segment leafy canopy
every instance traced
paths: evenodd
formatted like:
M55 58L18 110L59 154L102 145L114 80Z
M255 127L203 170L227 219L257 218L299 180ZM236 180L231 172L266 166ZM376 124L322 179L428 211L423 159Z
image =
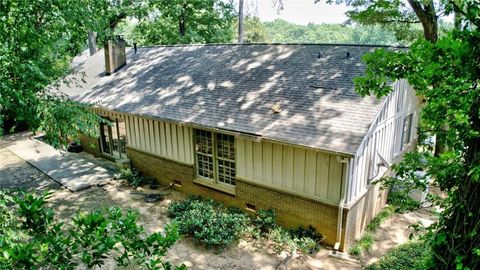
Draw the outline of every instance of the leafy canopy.
M219 0L152 0L148 11L149 15L142 17L134 29L132 34L129 39L143 45L166 44L210 43L218 43L231 42L235 34L234 26L235 12L232 3Z
M480 53L480 33L478 29L480 14L480 1L465 1L460 3L446 2L445 7L463 14L464 26L461 31L454 30L434 42L421 39L412 44L408 50L393 50L381 49L366 55L364 59L367 64L366 75L355 80L358 92L363 95L385 96L392 91L389 82L398 79L406 79L423 101L419 131L420 139L417 151L406 155L403 161L394 167L399 178L385 178L382 183L388 187L403 187L405 192L396 195L394 199L401 203L405 202L411 188L424 189L428 186L427 177L420 177L413 172L418 168L423 168L427 174L448 196L442 200L436 196L429 199L443 209L439 221L432 226L427 236L433 252L432 269L480 269L480 237L478 233L480 201L478 194L480 187ZM425 151L432 147L424 138L435 134L438 144L445 145L445 150L439 155L432 155L430 151Z
M400 45L393 33L377 25L369 25L367 26L355 24L351 25L337 24L315 24L311 23L307 25L299 25L279 19L270 22L263 22L266 29L267 35L270 41L284 43L339 43L362 44L391 45ZM246 23L246 28L247 36L249 30L248 23Z
M6 128L8 132L13 131L21 125L25 125L32 130L44 130L47 134L47 138L55 147L67 142L70 137L75 136L77 131L90 135L95 136L97 123L102 120L89 111L87 107L71 101L53 87L69 70L71 58L77 55L85 48L85 40L89 31L95 31L99 33L99 39L100 43L112 34L112 27L130 12L138 13L142 10L138 1L120 0L116 1L104 0L97 1L89 0L40 0L36 1L0 1L0 134Z
M162 258L179 237L175 223L166 226L164 234L160 233L146 234L144 227L137 225L137 214L131 210L123 211L118 208L111 208L106 211L99 210L89 213L77 213L73 218L70 224L65 225L54 220L54 212L45 206L49 194L37 195L29 193L6 191L0 191L0 269L76 269L81 265L91 268L100 267L105 264L108 258L113 259L118 267L126 267L139 266L143 269L172 269L171 263L162 260ZM184 265L174 268L177 269L187 269Z

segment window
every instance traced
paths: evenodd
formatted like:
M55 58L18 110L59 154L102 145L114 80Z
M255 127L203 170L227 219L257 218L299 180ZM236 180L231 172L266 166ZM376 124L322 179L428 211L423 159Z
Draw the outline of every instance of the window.
M126 133L125 122L121 119L106 119L112 123L109 125L101 122L100 129L100 133L101 149L103 153L117 157L126 157L126 152L127 138Z
M236 173L235 160L234 136L202 130L195 129L195 136L196 165L197 176L210 180L216 183L231 185L235 185L235 171Z
M403 127L403 131L402 136L401 145L400 149L404 149L402 148L409 143L411 139L412 118L413 116L412 114L408 114L405 118L404 120Z

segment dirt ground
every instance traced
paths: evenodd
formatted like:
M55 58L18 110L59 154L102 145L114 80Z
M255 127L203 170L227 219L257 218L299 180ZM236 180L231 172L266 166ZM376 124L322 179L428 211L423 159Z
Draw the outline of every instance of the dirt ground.
M54 193L49 201L50 206L56 210L57 218L66 222L78 211L88 211L116 206L124 208L133 208L139 212L139 222L150 232L162 231L163 227L170 221L167 215L167 208L170 202L183 199L185 195L175 191L165 189L161 192L169 193L162 202L154 203L144 203L142 194L159 192L144 188L140 188L136 190L123 186L115 180L102 187L95 187L82 191L73 193L62 187L32 166L0 145L0 189L11 188L21 188L37 192L50 191ZM242 240L236 245L219 254L194 244L192 240L186 238L178 241L169 251L165 259L169 261L174 265L185 264L190 269L259 269L263 270L274 269L331 269L340 270L361 269L361 264L342 261L329 257L330 250L324 249L314 256L289 257L284 253L278 255L265 247L257 247L247 241ZM367 257L362 260L363 264L372 262L392 247L408 240L408 224L416 223L418 219L414 216L408 217L400 215L394 217L383 224L377 233L378 240ZM116 269L112 262L101 269Z
M426 227L432 224L435 219L435 215L433 209L429 208L424 208L412 212L400 214L396 213L382 223L379 228L374 234L375 240L374 244L370 251L363 255L363 256L360 260L363 266L371 264L379 260L379 258L391 249L408 241L411 233L415 236L419 234L409 225L416 224L420 224Z

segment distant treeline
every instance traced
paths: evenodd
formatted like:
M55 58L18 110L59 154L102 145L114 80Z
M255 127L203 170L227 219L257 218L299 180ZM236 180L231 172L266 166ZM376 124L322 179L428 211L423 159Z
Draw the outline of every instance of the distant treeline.
M348 25L340 24L316 24L310 23L306 25L300 25L291 23L283 20L278 19L271 22L260 22L265 29L266 33L265 41L269 42L292 43L343 43L366 44L393 45L400 45L393 33L379 26Z

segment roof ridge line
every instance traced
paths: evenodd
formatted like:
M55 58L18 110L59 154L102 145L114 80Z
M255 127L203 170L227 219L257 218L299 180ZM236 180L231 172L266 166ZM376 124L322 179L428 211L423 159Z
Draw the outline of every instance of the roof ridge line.
M291 46L295 45L312 46L336 46L359 47L368 47L391 48L409 48L408 46L402 45L391 45L369 44L365 44L343 43L209 43L205 44L197 43L192 44L178 44L162 45L158 45L138 46L138 48L146 48L169 47L192 47L215 46L263 46L268 45L279 46L284 45Z

